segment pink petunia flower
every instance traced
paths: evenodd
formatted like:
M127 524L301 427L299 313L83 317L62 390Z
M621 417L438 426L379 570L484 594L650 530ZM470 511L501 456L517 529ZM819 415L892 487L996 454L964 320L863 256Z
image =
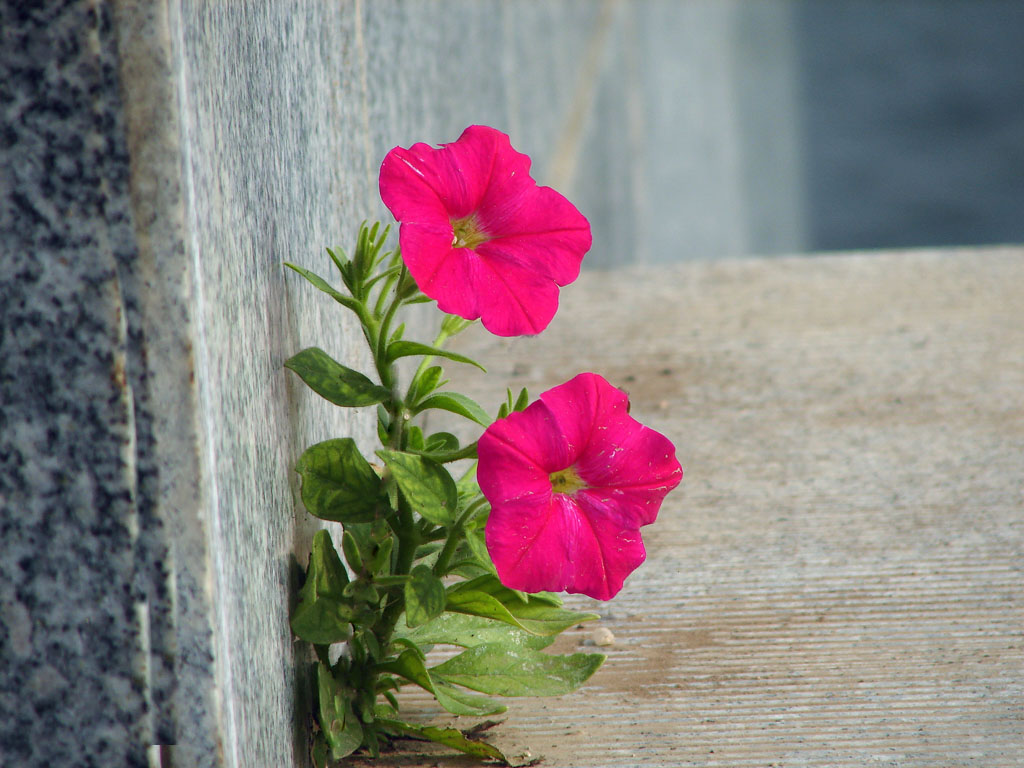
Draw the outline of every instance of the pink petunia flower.
M646 555L639 528L654 522L664 496L679 484L683 473L670 440L628 416L628 396L594 373L582 373L568 382L549 390L522 412L513 413L490 426L478 441L478 484L492 506L486 529L486 544L503 585L528 592L564 590L607 601L620 590L626 577L644 561Z
M469 126L457 141L434 148L420 142L407 149L396 147L387 154L381 166L379 184L382 200L400 223L400 244L404 261L422 291L437 302L440 309L467 319L481 318L484 327L499 336L535 334L545 329L557 310L559 288L577 279L582 259L592 243L589 223L567 199L548 187L538 186L530 176L530 158L513 150L507 135L486 126Z

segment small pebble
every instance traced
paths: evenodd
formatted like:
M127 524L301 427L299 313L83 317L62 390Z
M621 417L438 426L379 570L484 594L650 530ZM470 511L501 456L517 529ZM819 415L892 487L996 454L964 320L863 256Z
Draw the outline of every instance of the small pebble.
M604 627L598 627L591 631L591 639L596 646L612 646L615 642L615 638L611 630Z

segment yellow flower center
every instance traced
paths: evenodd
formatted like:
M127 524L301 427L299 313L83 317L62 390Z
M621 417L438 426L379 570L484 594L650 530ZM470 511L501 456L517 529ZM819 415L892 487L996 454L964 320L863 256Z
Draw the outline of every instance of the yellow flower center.
M453 234L452 248L474 248L490 239L489 235L482 230L475 216L471 214L464 218L452 220Z
M577 474L572 466L563 470L552 473L549 475L553 493L559 493L570 494L574 493L578 490L588 487L586 482Z

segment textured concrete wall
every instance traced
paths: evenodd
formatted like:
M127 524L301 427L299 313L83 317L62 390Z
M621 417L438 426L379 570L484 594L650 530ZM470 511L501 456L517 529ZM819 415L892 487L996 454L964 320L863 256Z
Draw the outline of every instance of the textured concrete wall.
M313 525L295 506L292 462L306 444L343 433L368 441L370 422L315 401L281 369L287 356L314 342L354 367L366 364L352 321L281 267L286 259L327 271L324 245L350 243L359 220L384 213L376 197L376 167L389 147L454 139L471 122L507 129L517 147L533 155L538 178L567 192L593 220L597 243L591 264L694 256L725 231L728 253L746 249L752 228L742 220L741 160L726 49L708 39L738 34L733 3L384 1L239 3L66 0L1 5L0 98L4 128L0 145L0 387L0 500L2 507L0 765L140 765L163 758L148 745L168 745L174 765L285 765L305 762L304 681L286 620L296 554L304 559ZM791 243L798 212L780 215L780 243Z

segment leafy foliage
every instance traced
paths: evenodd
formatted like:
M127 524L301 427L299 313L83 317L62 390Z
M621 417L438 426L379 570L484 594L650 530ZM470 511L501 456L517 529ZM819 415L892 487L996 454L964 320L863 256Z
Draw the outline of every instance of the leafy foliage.
M314 537L309 567L304 585L299 594L300 603L296 606L291 619L292 630L300 638L314 644L329 645L347 640L351 635L350 623L354 616L352 607L344 596L344 588L350 583L347 574L326 531L320 530Z
M311 389L334 404L339 406L356 407L376 404L387 400L390 394L386 388L375 384L366 376L335 361L321 349L315 347L306 349L286 361L285 366L296 372Z
M470 358L443 349L444 342L471 323L448 315L432 345L403 339L405 325L393 325L400 308L424 300L396 252L383 250L387 232L363 225L351 259L339 250L328 251L346 291L301 267L288 266L357 317L373 357L376 379L340 364L318 348L305 349L286 363L311 389L334 404L345 408L375 406L380 447L368 461L352 438L330 439L307 448L297 463L302 501L311 515L340 525L340 555L327 531L316 532L304 583L291 617L292 631L316 650L317 731L312 752L314 764L323 767L362 748L373 754L392 737L426 739L481 759L509 763L499 750L458 730L409 724L400 718L395 691L410 684L430 692L444 709L455 715L483 717L506 710L493 696L559 695L576 689L598 669L604 657L598 654L553 655L545 651L561 631L598 617L565 609L551 594L529 595L504 587L497 578L483 536L490 509L476 482L475 461L457 481L449 471L452 462L476 457L476 443L462 446L451 432L429 432L411 420L430 409L448 411L486 428L493 420L479 404L462 394L438 390L447 383L437 358L482 367ZM402 395L396 360L417 356L422 358ZM432 667L426 653L434 644L463 648L459 654ZM526 390L502 404L499 415L526 408ZM345 644L340 657L330 647Z
M354 441L350 437L325 441L315 445L305 451L295 466L302 479L302 499L307 511L321 519L345 523L364 523L374 521L383 511L384 499L381 493L381 480L360 453Z

